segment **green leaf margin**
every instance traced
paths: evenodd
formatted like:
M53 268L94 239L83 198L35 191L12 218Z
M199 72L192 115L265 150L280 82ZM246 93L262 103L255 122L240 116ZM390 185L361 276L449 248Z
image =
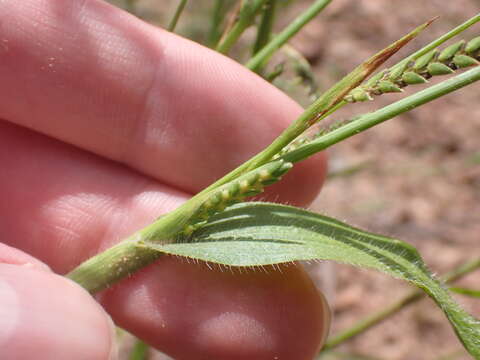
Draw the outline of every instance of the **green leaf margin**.
M328 217L290 206L260 202L249 202L235 205L212 217L208 223L190 236L178 236L175 243L162 244L153 240L142 241L139 245L165 253L232 266L260 266L302 260L330 260L378 270L398 278L411 282L426 292L439 306L448 318L460 340L473 357L480 360L480 321L474 318L466 312L453 300L445 286L430 272L416 249L405 242L392 238L364 231Z

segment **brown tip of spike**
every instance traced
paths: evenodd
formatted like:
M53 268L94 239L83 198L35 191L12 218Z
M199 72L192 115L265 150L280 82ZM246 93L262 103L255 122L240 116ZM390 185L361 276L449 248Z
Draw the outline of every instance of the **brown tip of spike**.
M414 30L382 51L378 53L369 60L366 64L367 71L372 72L376 69L395 53L397 52L427 27L431 25L433 22L439 18L439 16L436 16L423 24L419 26Z

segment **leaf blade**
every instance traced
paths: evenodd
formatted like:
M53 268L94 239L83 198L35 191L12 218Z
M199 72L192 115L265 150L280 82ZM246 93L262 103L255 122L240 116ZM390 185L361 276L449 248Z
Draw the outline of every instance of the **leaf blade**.
M399 240L361 230L331 218L289 206L266 203L241 203L228 208L223 212L214 216L206 225L194 233L192 237L180 236L175 243L161 244L154 241L145 241L142 245L161 252L234 266L256 266L301 260L311 260L315 259L332 260L375 269L412 283L425 291L442 309L465 347L475 358L480 359L480 322L468 314L453 300L444 286L430 273L416 249L410 245Z

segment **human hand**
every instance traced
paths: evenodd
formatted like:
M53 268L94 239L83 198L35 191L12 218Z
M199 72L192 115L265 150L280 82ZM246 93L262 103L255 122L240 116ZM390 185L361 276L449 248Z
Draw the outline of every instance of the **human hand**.
M153 27L103 2L96 0L3 0L0 4L0 144L2 200L0 204L0 228L4 244L0 248L0 354L1 359L108 359L112 350L113 338L108 316L85 291L68 280L53 274L39 261L23 253L20 249L49 265L54 272L64 274L92 255L111 246L160 215L173 209L210 183L266 146L301 112L300 108L279 91L234 62L194 43ZM323 300L301 268L294 265L280 266L281 272L272 269L231 271L166 256L99 295L98 299L116 323L177 359L312 359L325 332L325 312ZM325 173L325 158L321 155L295 166L294 170L265 194L267 198L298 205L307 205L318 191Z

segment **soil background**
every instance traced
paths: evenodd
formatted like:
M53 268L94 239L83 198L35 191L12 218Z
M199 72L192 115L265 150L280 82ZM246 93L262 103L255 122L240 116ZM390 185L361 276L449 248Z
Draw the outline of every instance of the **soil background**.
M480 255L480 86L473 85L336 145L329 151L331 176L327 181L322 192L312 206L315 210L368 230L406 240L419 249L429 267L438 275ZM392 61L398 60L479 12L480 0L333 0L326 10L289 43L311 62L320 93L363 60L425 21L440 16L430 29ZM443 315L430 300L426 299L405 309L380 325L341 346L336 353L321 358L326 359L383 359L400 360L469 359ZM309 265L310 271L327 294L334 313L333 333L346 328L363 317L386 306L412 290L407 284L375 272L339 265ZM209 0L191 1L179 22L179 33L201 41L208 27L207 12L214 2ZM158 25L167 24L177 1L137 0L135 10L137 15ZM335 114L334 119L343 119L375 109L399 99L402 95L383 95L372 102L350 106ZM279 29L313 1L300 0L280 9L277 24ZM480 301L458 296L458 301L475 316L480 317ZM480 289L480 276L478 272L463 278L457 285ZM308 103L305 90L300 88L288 91L302 103ZM480 29L478 24L461 36L467 40L478 35ZM241 61L245 55L241 42L234 52ZM249 44L255 33L248 30L242 41ZM358 167L357 171L346 175L343 170Z

